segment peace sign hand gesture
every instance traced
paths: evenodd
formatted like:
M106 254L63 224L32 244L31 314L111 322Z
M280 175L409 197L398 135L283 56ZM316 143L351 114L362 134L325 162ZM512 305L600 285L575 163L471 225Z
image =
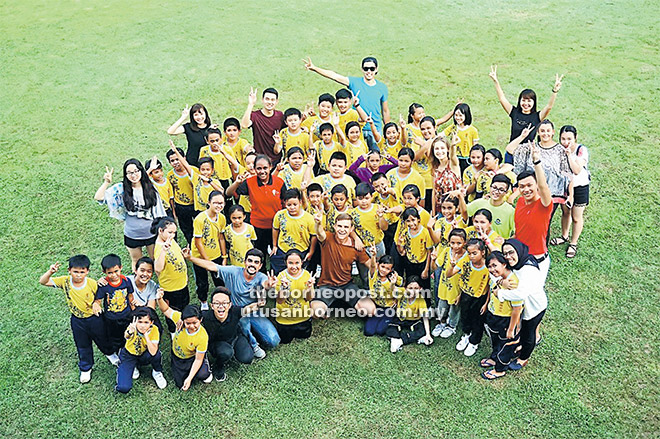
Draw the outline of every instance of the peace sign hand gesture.
M181 113L181 117L184 118L188 117L189 116L190 108L187 103Z
M489 76L493 81L497 83L498 82L497 73L497 65L491 65L491 70L489 74Z
M530 124L527 127L523 128L522 132L521 133L521 137L524 139L533 131L535 127Z
M540 150L538 146L537 145L533 145L532 148L532 160L533 162L537 162L540 161L541 157L540 154Z
M128 326L126 330L126 331L130 337L131 336L137 333L137 326L136 326L138 318L135 316L134 316L131 323Z
M280 135L278 131L275 131L275 132L272 137L276 145L279 145L281 143L281 139Z
M107 166L105 167L106 171L103 177L104 182L111 184L112 182L112 175L114 171L114 168L108 168Z
M254 90L251 86L250 92L248 98L249 105L253 106L256 104L257 100L257 88L254 88Z
M564 75L555 74L555 82L553 88L553 93L557 93L561 88L562 84L562 81L564 77Z
M403 117L401 113L399 116L399 127L400 125L401 129L405 129L406 125L406 121Z
M311 57L307 57L307 59L304 59L302 60L304 64L305 69L309 71L314 71L315 67L313 63L312 62Z
M59 262L55 262L57 263L51 265L49 269L50 273L52 274L56 273L59 269L61 265Z

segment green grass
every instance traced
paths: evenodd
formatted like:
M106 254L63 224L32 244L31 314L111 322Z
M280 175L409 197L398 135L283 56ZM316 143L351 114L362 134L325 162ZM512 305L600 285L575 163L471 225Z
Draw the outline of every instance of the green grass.
M0 434L4 437L132 437L176 435L183 437L514 437L657 437L660 427L658 273L660 267L658 182L660 155L660 90L657 36L658 11L653 2L515 2L454 2L450 5L427 2L192 2L90 2L2 2L0 142L3 154L0 176ZM561 249L552 249L553 262L547 289L551 304L543 325L545 341L525 370L493 383L483 382L477 362L454 351L453 342L438 340L429 348L413 346L394 356L384 340L363 338L358 320L317 322L311 340L281 347L257 364L232 368L225 384L197 385L185 394L171 386L159 392L146 372L128 397L113 393L114 369L98 355L91 384L80 386L66 307L61 293L38 286L37 279L52 262L82 251L92 258L94 276L100 275L99 260L110 251L129 259L121 240L121 226L91 200L106 165L118 168L132 155L142 160L166 150L166 130L186 103L205 102L215 121L242 114L250 87L276 86L282 92L279 108L302 107L324 91L335 92L337 85L303 70L301 58L309 54L317 65L358 76L359 59L373 53L381 63L379 78L389 86L391 114L404 113L411 102L422 102L430 115L444 114L459 96L469 102L484 145L504 147L510 123L499 105L488 73L490 64L498 64L502 84L511 101L524 86L537 90L541 104L548 99L555 72L567 74L551 118L556 124L575 123L591 153L592 201L576 260L566 260ZM477 358L489 349L484 341Z

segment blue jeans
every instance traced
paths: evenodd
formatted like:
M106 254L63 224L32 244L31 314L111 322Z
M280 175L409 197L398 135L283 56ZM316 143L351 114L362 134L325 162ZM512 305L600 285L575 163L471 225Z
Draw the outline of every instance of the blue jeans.
M239 322L242 333L247 337L252 348L256 347L259 343L257 339L258 337L265 348L272 349L278 346L280 342L280 337L273 323L265 317L253 315L241 317Z
M357 264L360 278L362 280L362 284L364 288L368 288L369 284L368 282L369 278L369 270L367 266L358 262ZM385 247L383 240L381 242L375 245L376 249L376 258L377 262L386 252ZM370 257L371 255L369 253L368 248L365 248L365 250Z
M156 355L151 355L147 349L141 356L137 356L130 354L125 348L121 348L119 355L121 362L117 370L117 383L115 389L121 393L127 393L131 390L133 383L132 375L135 367L142 365L150 364L155 372L162 372L161 352L157 351Z
M460 313L458 305L452 304L450 305L446 300L438 299L438 303L437 307L438 311L438 321L440 322L444 317L448 315L447 322L448 326L454 329L456 328L459 320Z
M371 130L367 130L363 129L363 136L367 145L369 150L371 151L373 150L378 151L379 149L376 142L372 132Z

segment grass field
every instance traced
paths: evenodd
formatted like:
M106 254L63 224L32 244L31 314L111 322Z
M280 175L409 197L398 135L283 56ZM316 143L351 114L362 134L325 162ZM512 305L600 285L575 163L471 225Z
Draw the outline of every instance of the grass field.
M514 2L396 2L129 2L117 1L53 2L1 2L0 143L3 153L0 177L0 436L18 438L195 437L658 437L660 429L659 250L660 77L657 38L658 11L656 2ZM112 392L115 370L98 354L91 384L80 386L66 305L60 292L38 286L37 278L55 261L83 251L93 260L92 275L99 276L101 256L112 251L129 260L121 241L122 227L91 200L107 164L118 170L127 157L147 158L166 151L166 130L187 103L205 102L215 122L243 112L250 86L276 86L281 94L279 109L302 107L321 93L339 86L303 70L301 58L309 54L317 65L358 76L360 58L374 54L381 61L379 78L389 86L392 114L404 113L411 101L424 104L429 115L445 114L459 96L470 104L483 145L505 147L510 122L499 105L487 71L495 63L504 89L512 102L523 87L535 88L543 105L548 98L555 72L567 74L551 118L557 126L573 123L591 152L592 200L577 258L570 262L555 248L547 289L551 304L543 325L544 341L524 370L492 383L481 380L477 360L490 349L486 341L471 360L454 350L455 341L437 340L430 348L414 346L392 356L385 340L363 338L359 321L329 321L316 324L311 340L282 347L255 365L231 368L225 384L196 385L186 394L175 389L166 366L170 387L159 392L146 372L127 397Z

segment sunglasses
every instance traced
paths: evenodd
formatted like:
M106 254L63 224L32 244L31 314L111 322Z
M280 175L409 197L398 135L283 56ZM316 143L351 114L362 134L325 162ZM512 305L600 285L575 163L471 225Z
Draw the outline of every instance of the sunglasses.
M376 67L374 66L368 66L366 67L362 67L363 71L375 71L376 69Z

